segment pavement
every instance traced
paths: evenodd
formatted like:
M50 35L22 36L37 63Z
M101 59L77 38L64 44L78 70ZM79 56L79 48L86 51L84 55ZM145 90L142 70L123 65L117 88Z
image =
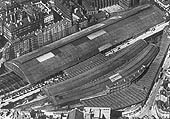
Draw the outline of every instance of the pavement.
M142 111L140 111L135 114L131 116L133 117L137 117L141 118L146 115L149 115L149 113L151 109L154 104L154 101L159 90L159 88L161 85L163 80L160 79L154 86L150 95L146 103L142 109L140 110Z
M159 77L158 81L155 83L150 94L148 99L145 104L142 108L140 106L138 107L139 109L140 110L134 113L132 113L129 115L126 116L130 118L137 117L141 118L144 117L146 115L150 116L154 115L155 117L159 117L153 114L157 114L153 107L154 107L154 103L156 98L159 91L159 89L161 85L162 84L164 79L166 78L165 74L164 73L162 77ZM170 53L168 52L165 59L163 64L162 66L163 70L167 68L167 66L170 66L170 59L169 55Z

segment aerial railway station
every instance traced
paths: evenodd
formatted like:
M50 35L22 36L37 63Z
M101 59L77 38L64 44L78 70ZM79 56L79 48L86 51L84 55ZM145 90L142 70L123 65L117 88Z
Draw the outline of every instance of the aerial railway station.
M4 94L11 91L27 85L37 85L39 82L48 80L48 79L56 77L58 74L63 77L54 83L43 87L41 89L48 97L50 101L52 101L55 106L61 105L65 105L69 102L82 99L82 103L87 106L89 106L90 99L85 100L83 99L99 93L100 97L111 95L118 89L124 91L130 89L134 89L132 82L139 78L148 68L152 63L159 52L159 47L155 45L144 40L140 40L122 49L120 48L117 52L113 52L110 56L106 56L105 53L106 52L114 47L123 43L128 43L128 39L134 38L149 30L151 28L158 24L165 22L164 14L161 10L154 6L150 5L143 5L128 11L122 15L119 19L113 19L111 18L107 20L64 38L18 58L12 60L5 63L5 65L9 72L1 76L0 82L1 94ZM16 78L11 80L10 75L14 75ZM142 92L142 95L146 95L146 93ZM119 97L114 99L117 100ZM111 94L106 94L111 92ZM95 97L92 101L96 99Z
M130 49L132 50L128 52L128 51L124 54L119 53L114 57L118 59L113 60L111 59L104 63L84 73L78 75L77 77L73 78L67 80L45 89L46 91L48 88L49 96L50 97L54 97L51 99L55 99L56 105L65 103L69 101L73 101L78 99L87 97L103 91L106 90L106 86L108 86L113 89L128 82L129 83L133 80L134 80L138 77L144 72L145 67L145 71L149 65L155 57L157 54L159 50L156 46L152 45L150 45L147 47L142 49L142 48L138 47L144 44L139 44L136 48ZM109 77L115 72L115 69L119 70L116 72L120 72L120 77L119 79L115 79L115 82L112 78L110 81ZM124 80L124 82L119 84L116 82L120 82L120 80ZM111 86L115 84L117 83L117 85L115 86ZM123 72L121 70L124 68ZM118 54L119 55L121 56L119 58Z
M61 71L95 55L108 48L119 44L128 39L136 36L144 32L150 28L164 21L163 17L163 13L157 8L153 6L147 6L139 7L140 11L132 10L127 14L131 14L125 18L120 19L114 23L115 20L109 19L107 23L106 21L97 25L102 25L98 31L94 32L88 33L90 35L83 36L86 34L86 30L83 32L74 34L79 36L79 38L72 37L72 35L39 49L34 52L25 55L15 59L6 63L6 67L13 71L25 80L32 84L42 80L47 77ZM87 29L94 29L92 25L92 28ZM101 27L106 26L103 28Z
M157 80L159 76L159 72L162 70L161 66L164 60L166 55L165 55L168 51L169 44L169 40L167 37L167 29L168 29L167 27L164 31L161 41L161 45L159 49L159 52L155 58L152 62L147 70L145 70L145 72L142 77L141 77L129 85L128 86L125 82L124 84L126 85L123 85L117 89L116 89L105 95L97 96L99 97L92 96L87 98L83 98L81 99L81 103L86 107L110 107L114 110L116 110L124 108L128 106L129 105L133 105L138 103L147 101L148 98L153 85ZM121 91L120 89L121 87Z

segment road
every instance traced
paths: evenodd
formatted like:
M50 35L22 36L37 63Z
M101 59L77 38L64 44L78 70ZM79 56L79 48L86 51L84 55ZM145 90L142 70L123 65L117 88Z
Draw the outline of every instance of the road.
M145 105L142 109L137 116L137 117L141 117L140 118L147 114L149 115L150 110L154 104L155 100L156 97L159 91L159 89L161 85L162 84L164 79L166 78L165 74L161 77L163 78L158 80L158 81L154 86L148 99ZM170 62L169 51L168 52L164 62L163 67L162 67L164 70L167 69L167 66L170 66Z
M157 83L155 83L151 92L147 101L146 102L146 103L142 108L141 110L134 114L129 116L130 118L134 117L138 117L141 118L146 115L150 115L151 108L154 106L154 102L157 95L159 91L159 89L161 85L162 84L164 79L165 79L166 76L164 74L163 77L160 79L159 79ZM167 63L168 60L168 63L169 63L170 58L168 59L167 60L167 61L164 62ZM166 66L165 64L164 66Z
M154 101L159 90L159 88L162 82L161 78L154 86L152 91L146 103L141 110L133 115L129 116L132 117L140 117L141 118L146 115L149 115L150 110L154 104Z
M159 91L159 89L165 78L166 77L164 73L163 76L159 79L157 83L155 83L150 94L148 99L145 104L142 108L139 107L140 110L137 112L133 114L133 113L127 116L130 118L137 117L141 118L146 115L150 115L151 114L151 110L154 105L154 102L157 95ZM164 62L162 66L163 69L167 69L168 66L170 66L170 59L169 54L170 56L170 51L168 51Z

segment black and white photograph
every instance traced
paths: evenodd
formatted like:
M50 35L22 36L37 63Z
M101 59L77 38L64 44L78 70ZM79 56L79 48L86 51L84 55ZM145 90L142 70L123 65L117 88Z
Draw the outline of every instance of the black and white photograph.
M0 0L0 119L170 119L170 0Z

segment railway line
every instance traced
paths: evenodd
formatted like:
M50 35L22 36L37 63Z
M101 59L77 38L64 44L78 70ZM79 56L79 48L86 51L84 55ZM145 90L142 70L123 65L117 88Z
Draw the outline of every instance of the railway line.
M67 92L65 95L65 99L68 100L68 99L71 100L71 98L76 99L76 95L77 96L77 100L78 99L82 97L91 96L89 95L94 95L99 92L105 90L107 90L106 87L107 86L112 83L117 83L115 82L110 82L112 81L108 80L108 76L104 77L106 78L102 77L101 80L97 80L97 81L86 84L84 85L86 86L82 86ZM134 70L128 72L126 75L122 76L123 78L117 80L121 81L119 80L124 80L125 77L127 77L127 78L131 76L132 75L134 75L134 73L138 72L138 74L134 76L134 80L140 76L143 72L141 72L139 73L138 71L143 65L141 64L146 64L146 65L150 63L152 60L145 60L149 58L152 59L150 58L151 56L153 60L154 59L154 58L158 52L158 50L159 49L151 47L153 48L150 48L153 50L147 50L151 53L149 53L145 51L144 55L142 56L146 58L141 59L141 57L139 57L137 58L142 60L138 61L139 64L136 66L135 62L131 62L133 63L133 67L130 67ZM103 91L103 95L107 94L108 93L110 93L106 91L106 93L104 92ZM132 81L130 80L129 80L123 83L129 82L128 83ZM120 85L116 86L118 87L119 86L120 88ZM60 102L64 102L63 100ZM121 87L123 85L122 83ZM112 88L112 86L109 87ZM100 93L99 93L100 95L102 94ZM153 52L154 51L156 52ZM126 70L125 71L126 73ZM123 75L123 72L122 73ZM79 93L80 92L82 93Z
M5 63L5 66L14 73L18 75L23 81L35 86L39 84L38 89L42 89L48 97L52 100L55 105L61 105L73 100L81 99L88 96L98 94L107 94L108 89L113 91L119 88L127 87L130 83L142 74L146 68L151 63L158 51L158 49L152 50L147 52L147 49L144 54L141 52L149 47L154 47L156 46L148 45L145 40L140 40L133 44L129 46L121 47L114 47L126 42L130 39L141 33L145 32L151 27L155 24L161 23L163 20L161 16L162 15L160 11L154 12L155 8L149 5L143 6L130 11L119 19L115 20L110 19L87 29L80 31L80 32L62 39L33 52L26 55ZM140 21L144 22L155 17L156 16L155 20L151 25L147 25L149 21L144 25L141 26ZM15 88L8 90L7 87L4 91L2 88L2 94L10 91L16 88L13 86ZM111 81L108 77L112 76L115 75L116 80ZM18 99L14 99L14 101L10 101L15 103ZM111 83L115 85L107 86ZM9 84L5 84L4 86L10 86ZM147 18L143 17L148 14ZM119 73L117 77L115 73ZM54 80L50 84L48 82ZM152 51L152 54L148 53ZM160 16L158 20L158 16Z
M0 88L1 86L2 90L0 90L0 95L6 94L7 93L11 91L13 91L20 88L25 86L28 85L28 82L27 82L23 80L22 79L22 78L15 74L15 73L11 71L6 73L5 74L1 75L0 82ZM7 83L9 83L10 81L11 85Z
M57 83L56 85L52 86L49 87L49 89L51 93L51 94L55 95L55 93L60 92L63 88L64 87L68 89L76 86L77 85L81 85L80 82L84 83L87 82L88 82L93 79L93 78L97 76L97 77L102 75L113 69L115 69L127 62L139 52L145 47L146 47L147 44L144 40L143 42L145 43L138 44L139 42L136 44L139 46L133 45L137 47L132 47L132 50L128 49L130 50L124 50L124 51L119 53L114 57L110 59L104 63L102 63L102 64L95 67L87 71L72 78L68 80L63 81L65 82ZM72 83L72 87L70 87L70 83ZM83 78L87 79L88 80L84 80ZM89 77L93 77L91 78L89 80ZM82 82L83 80L84 82ZM75 86L74 84L75 82ZM60 88L61 86L61 90ZM46 89L48 89L47 87Z
M70 74L69 72L67 76L64 76L62 80L58 80L56 83L59 83L70 79L70 77L77 76L82 73L91 69L93 68L90 66L96 67L94 66L98 66L98 63L102 63L107 61L112 58L116 59L121 57L127 53L128 52L132 52L131 50L133 49L135 52L139 47L139 49L143 49L144 48L148 45L146 41L142 40L140 40L136 42L130 46L117 52L115 53L114 53L108 57L104 56L103 54L99 54L77 65L76 66L76 67L72 68L72 67L69 69L63 72L71 71L77 72L73 69L75 69L79 67L83 68L81 69L79 69L75 76L74 74L73 76L72 72ZM5 97L12 97L6 99L2 97L3 98L3 102L4 102L6 103L2 105L5 105L10 103L8 102L13 102L17 101L14 97L14 99L11 98L15 96L15 93L17 96L17 92L15 92L13 93L11 95L11 92L8 96L6 95ZM45 86L45 88L49 87L53 85L55 85L55 84L54 82L53 84ZM88 65L89 68L85 68L87 70L84 70L84 66L84 65ZM83 72L78 72L81 70L83 70ZM24 89L22 90L28 90L26 89L28 88ZM24 93L23 96L21 97L24 97ZM26 94L27 96L29 95L27 94ZM26 91L21 91L24 92ZM31 94L33 93L28 93ZM91 60L91 64L90 62ZM39 90L38 88L37 90ZM14 100L16 101L13 101Z
M81 77L74 79L69 79L68 82L65 81L55 85L55 87L51 88L51 87L47 90L47 88L45 89L46 91L50 90L49 92L53 92L49 94L49 95L54 97L56 105L66 103L67 101L71 101L86 97L87 96L93 95L102 91L106 90L106 86L112 83L116 83L114 81L112 82L110 81L111 79L108 80L108 72L110 72L109 74L115 73L114 70L117 67L110 67L109 65L115 66L120 63L117 62L122 60L123 59L119 58L115 61L107 64L109 64L110 65L102 64L105 66L98 69L97 67L95 70L96 71L102 75L95 75L95 72L91 71L85 73L86 77L85 78ZM149 46L139 51L135 50L136 51L139 53L135 54L134 52L132 57L126 62L123 63L127 65L123 71L120 72L120 76L122 80L126 77L130 77L133 76L133 78L137 78L138 77L142 74L144 70L140 72L139 73L139 69L147 67L157 54L159 50L158 49L155 45L149 45ZM128 53L124 55L123 56L124 59L128 59ZM100 77L102 77L100 81L96 79ZM136 60L132 59L136 56ZM127 64L131 59L131 63ZM128 80L128 82L131 82L131 80ZM103 67L108 67L106 69ZM107 72L104 71L107 69ZM118 65L117 69L119 67ZM138 74L135 73L138 72ZM112 86L109 87L112 88ZM137 55L140 54L142 55ZM72 85L69 84L71 83ZM52 91L55 90L54 92Z
M146 51L140 53L142 54L138 56L134 59L132 59L132 62L131 62L124 67L118 71L116 72L122 77L119 79L115 81L119 81L118 82L122 80L124 80L122 79L129 81L127 82L132 82L136 79L148 68L150 64L156 56L159 51L158 47L155 47L157 46L151 44ZM110 88L114 85L112 84L117 82L113 82L110 86L108 83L108 85Z
M147 56L145 55L149 52L152 47L149 47L150 48L149 50L147 46L147 48L143 49L144 52L142 52L138 53L143 55L142 56L138 57L140 56L137 57L138 61L137 63L139 63L140 59L141 60L143 59L141 57ZM134 67L136 65L136 63L134 60L133 62L134 58L132 61L132 62L129 63L128 61L129 64L133 64ZM100 81L103 79L99 80L97 79L99 78L95 79L93 79L95 80L91 82L90 80L90 83L95 82ZM112 72L111 70L110 72L115 73L115 72L114 68ZM68 93L71 94L75 91L71 92ZM128 74L130 74L129 71ZM104 76L103 74L102 78ZM64 94L64 92L61 93ZM132 68L133 68L133 67L129 67ZM121 76L123 73L122 71L122 73ZM110 83L112 82L107 82ZM81 87L82 89L82 84ZM123 77L125 77L124 75ZM66 95L68 95L67 93ZM127 64L126 63L126 65L127 65ZM123 67L122 66L122 68L123 68ZM136 70L136 69L135 68L135 70ZM125 71L126 73L126 70ZM127 71L128 71L128 70L127 69ZM106 75L107 75L107 74L106 73ZM111 77L111 76L110 75L110 77ZM110 78L110 80L111 80L111 79ZM103 81L103 83L104 83L104 82ZM85 83L85 85L86 85L86 84ZM88 87L87 86L87 88L88 88ZM79 90L79 89L78 88L78 90ZM69 91L70 91L70 90L69 89ZM97 80L97 81L96 81L96 80Z
M115 59L118 59L124 55L129 52L131 52L131 50L137 50L139 48L140 49L141 49L147 46L147 42L143 40L140 40L138 41L132 45L128 47L125 49L120 49L120 51L119 51L115 53L114 53L108 57L107 57L100 53L80 63L63 71L63 72L68 75L64 77L65 79L66 80L79 75L91 69L95 68L95 67L100 65L113 58L113 59L117 60ZM138 48L137 48L136 46L138 46Z
M122 15L122 18L116 20L112 19L109 19L101 23L95 25L79 32L71 35L44 47L13 60L5 63L5 65L8 69L13 71L17 74L22 78L31 84L34 84L41 81L58 72L62 71L79 63L105 50L109 48L115 47L116 45L121 44L125 42L130 38L134 37L144 32L151 27L162 22L163 22L162 14L159 10L152 6L148 5L144 5L133 9ZM155 17L154 22L146 22L151 19ZM144 17L146 13L149 16ZM142 22L144 24L139 24Z
M141 49L145 48L148 44L147 45L146 41L142 40L140 40L138 41L132 45L128 47L125 49L119 51L108 57L107 57L102 54L98 55L103 57L101 59L104 58L106 59L101 61L105 61L106 62L105 60L109 61L109 57L111 60L111 58L116 59L121 57L129 52L130 53L129 55L133 53L131 50L133 49L135 52L138 48ZM30 92L29 94L23 94L24 91L25 92L23 88L22 94L24 95L22 96L21 97L21 98L13 98L16 96L14 94L18 95L17 91L15 94L15 92L11 94L10 92L9 96L5 95L6 96L1 98L3 98L3 102L6 102L0 105L2 106L3 106L3 107L9 104L11 104L15 102L17 102L18 99L21 100L22 97L27 97L32 95L30 94L34 94ZM97 58L92 57L94 58L91 58L92 63L88 65L91 66L89 65L97 66L97 65L93 65L93 63L96 64L96 62L100 61L100 59L96 59ZM69 80L69 78L68 76L70 75L66 76L67 79L59 80L62 82L66 81L64 80ZM88 59L86 63L90 61ZM49 86L45 86L44 88L48 87ZM6 100L5 97L8 97ZM52 85L56 85L54 84L56 83L52 84ZM80 66L79 64L78 68ZM27 89L27 88L25 89L26 91ZM36 89L39 90L41 89ZM140 51L139 49L138 51ZM96 61L95 63L94 61ZM81 73L80 71L79 73Z

